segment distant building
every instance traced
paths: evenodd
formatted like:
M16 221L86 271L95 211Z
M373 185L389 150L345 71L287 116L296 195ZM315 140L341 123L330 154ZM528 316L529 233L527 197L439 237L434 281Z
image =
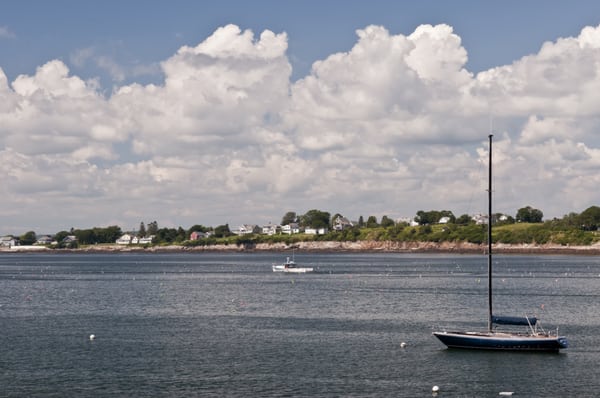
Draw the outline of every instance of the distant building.
M350 228L354 226L354 224L346 218L341 216L337 216L335 220L333 220L333 229L336 231L341 231L347 228Z
M153 240L155 236L153 235L151 235L151 236L139 238L138 243L141 244L148 244L152 243Z
M275 235L277 232L279 228L280 231L281 227L279 225L275 225L270 223L262 227L262 234L269 235Z
M237 235L244 235L251 234L255 233L256 230L260 231L260 230L257 225L244 224L244 225L239 226L237 230L234 230L231 232Z
M47 235L42 235L37 238L36 243L38 245L45 245L52 244L53 240L53 239L51 236Z
M78 242L78 240L76 236L74 235L68 235L63 239L61 243L66 244L73 244Z
M281 226L281 232L284 234L290 234L288 235L300 233L300 228L298 223L292 223L285 225Z
M116 240L116 244L123 245L128 245L132 243L132 239L133 237L129 234L125 234Z
M472 219L477 225L488 224L488 216L486 215L478 214L473 216L472 215Z
M197 240L206 238L208 236L207 233L206 233L199 231L193 231L190 235L190 240Z
M329 229L325 228L305 228L305 233L311 235L323 235L327 233Z
M9 247L15 246L18 245L18 240L15 238L11 236L5 236L0 238L0 246Z

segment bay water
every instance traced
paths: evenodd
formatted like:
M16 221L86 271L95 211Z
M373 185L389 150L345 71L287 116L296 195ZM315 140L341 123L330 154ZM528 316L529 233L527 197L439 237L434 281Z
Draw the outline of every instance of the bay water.
M283 262L290 253L120 253L98 254L74 253L20 253L0 255L0 397L432 397L432 386L439 386L438 397L494 397L505 391L521 397L600 397L600 347L599 326L600 260L593 256L494 256L494 308L499 315L537 315L546 329L557 329L569 338L570 348L555 354L448 350L431 333L434 328L485 328L487 316L487 258L476 255L373 253L294 253L297 264L314 268L316 272L304 275L273 273L270 265Z

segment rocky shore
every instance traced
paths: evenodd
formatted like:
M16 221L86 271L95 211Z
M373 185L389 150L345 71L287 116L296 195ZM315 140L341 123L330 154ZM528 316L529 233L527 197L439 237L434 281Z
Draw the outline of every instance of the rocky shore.
M132 245L95 245L87 246L77 249L52 249L36 246L15 246L8 248L0 248L0 253L29 252L54 252L58 253L71 252L83 253L138 252L227 252L284 251L294 249L300 252L378 252L401 253L439 253L480 254L485 253L487 246L464 242L420 242L364 241L352 242L318 241L316 242L298 242L291 245L280 243L269 244L265 243L238 245L218 245L189 247L176 245L166 246L151 246L147 247ZM520 244L516 245L500 244L495 244L493 248L495 253L512 254L583 255L600 255L600 244L585 246L565 246L550 244Z

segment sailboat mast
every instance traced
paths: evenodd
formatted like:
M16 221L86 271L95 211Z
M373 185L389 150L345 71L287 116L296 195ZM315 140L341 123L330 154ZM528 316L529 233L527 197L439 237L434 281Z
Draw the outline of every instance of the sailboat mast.
M492 141L493 135L489 134L489 162L488 185L488 227L487 231L488 253L488 324L488 331L492 332L492 260Z

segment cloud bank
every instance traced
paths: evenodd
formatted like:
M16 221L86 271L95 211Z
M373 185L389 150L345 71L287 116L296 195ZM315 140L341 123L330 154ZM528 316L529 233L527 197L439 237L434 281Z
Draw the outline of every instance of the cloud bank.
M597 106L600 94L600 27L585 27L578 36L543 43L537 53L474 75L465 68L469 55L450 25L422 25L409 35L392 34L380 25L358 30L356 43L346 52L333 54L314 63L310 74L293 82L287 53L288 35L266 30L258 35L227 24L195 46L184 46L160 65L165 80L160 84L133 84L117 86L107 95L96 80L74 76L65 62L53 59L38 67L34 75L21 75L10 83L0 67L0 154L3 233L44 232L117 224L125 229L136 228L140 222L158 221L159 226L181 226L279 222L288 210L301 214L313 208L354 218L365 216L413 217L418 210L450 210L457 214L485 212L485 172L487 134L495 132L496 210L513 215L527 204L542 210L547 218L577 212L600 202L597 190L600 155L600 112ZM71 62L84 62L94 54L91 50L81 52ZM108 63L104 66L118 73L120 67Z

